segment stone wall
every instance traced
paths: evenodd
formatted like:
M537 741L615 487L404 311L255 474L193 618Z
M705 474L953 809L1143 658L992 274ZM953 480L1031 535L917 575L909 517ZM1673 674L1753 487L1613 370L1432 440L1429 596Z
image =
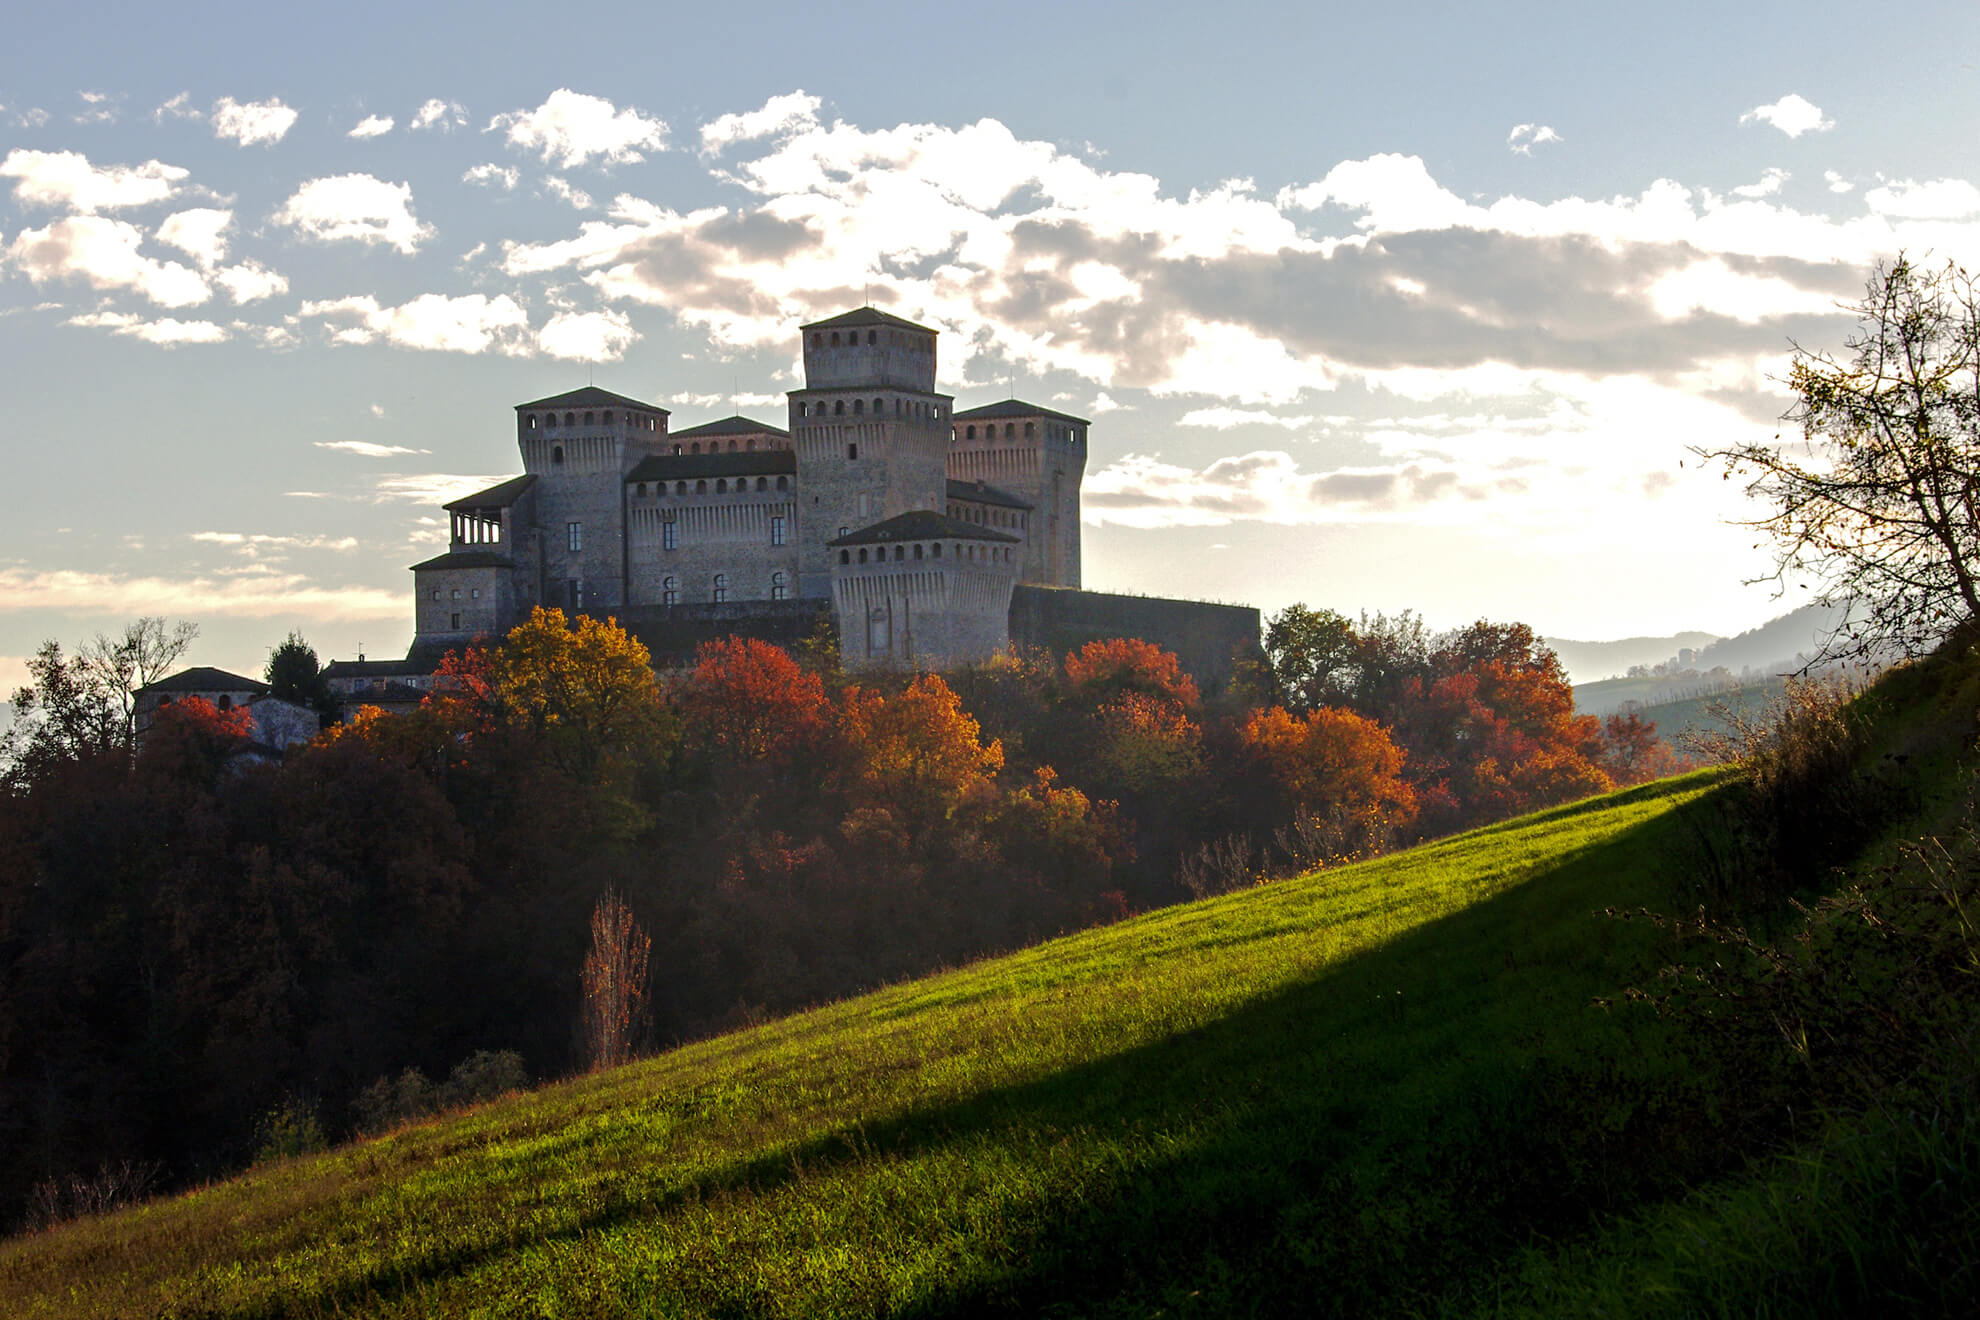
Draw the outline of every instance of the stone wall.
M751 601L727 604L697 603L668 608L636 605L618 616L620 624L648 648L655 668L666 669L692 666L699 645L731 636L753 637L791 650L831 620L831 603L822 599L777 601Z
M1060 657L1092 641L1123 637L1146 640L1173 652L1206 693L1228 685L1238 663L1261 656L1261 613L1253 607L1135 596L1021 584L1013 591L1008 619L1011 642L1020 648L1043 648Z

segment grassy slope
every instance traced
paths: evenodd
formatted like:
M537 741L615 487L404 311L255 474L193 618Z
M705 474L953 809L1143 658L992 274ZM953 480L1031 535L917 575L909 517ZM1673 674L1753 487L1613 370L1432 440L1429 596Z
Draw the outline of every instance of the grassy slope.
M1603 1204L1599 1175L1536 1165L1523 1134L1545 1125L1550 1079L1662 1067L1643 1020L1590 1007L1669 956L1653 928L1597 916L1606 905L1671 907L1672 807L1711 782L1697 775L1538 815L1359 866L1154 914L791 1018L114 1216L0 1245L0 1315L652 1314L801 1316L1045 1311L1059 1299L1088 1297L1084 1309L1218 1311L1274 1292L1343 1310L1435 1292L1532 1233L1580 1229Z

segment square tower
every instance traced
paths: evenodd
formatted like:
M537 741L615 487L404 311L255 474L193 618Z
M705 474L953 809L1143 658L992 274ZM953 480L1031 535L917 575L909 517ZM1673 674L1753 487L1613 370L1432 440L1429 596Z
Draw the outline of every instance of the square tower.
M642 459L668 451L667 409L595 387L587 387L516 406L518 439L526 474L537 476L536 510L541 550L535 599L568 612L622 609L627 602L624 477Z
M959 481L983 483L1014 495L1031 506L1020 581L1030 584L1078 588L1081 584L1080 490L1087 456L1088 420L1015 399L955 413L948 472Z

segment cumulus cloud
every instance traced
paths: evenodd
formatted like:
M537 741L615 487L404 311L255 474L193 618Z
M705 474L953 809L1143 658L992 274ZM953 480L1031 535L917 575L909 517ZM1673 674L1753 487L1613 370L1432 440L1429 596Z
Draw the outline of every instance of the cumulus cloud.
M108 93L91 91L80 91L77 96L83 101L85 108L72 116L74 122L80 124L114 123L118 113L115 97Z
M172 347L189 344L209 344L223 342L229 338L228 329L205 320L183 321L173 318L149 320L127 313L102 312L72 317L65 323L76 327L106 329L118 335L136 338L159 346Z
M93 166L85 155L73 151L48 152L16 148L0 162L0 177L14 178L14 197L18 203L90 213L146 205L175 197L190 171L152 159L136 166Z
M638 336L626 314L611 310L597 312L562 312L552 317L536 336L538 349L547 356L568 360L591 361L618 361Z
M379 137L391 132L395 124L393 117L373 114L367 116L347 132L347 136L356 139L367 139Z
M1824 176L1829 192L1837 194L1845 194L1851 192L1856 185L1834 170L1826 170Z
M785 136L818 126L817 112L821 104L820 99L800 89L788 94L771 97L762 107L748 112L725 114L702 126L700 133L703 154L713 154L738 143Z
M1262 410L1225 407L1209 407L1190 410L1178 418L1178 425L1223 430L1245 425L1266 425L1289 430L1300 430L1316 421L1313 416L1283 416Z
M189 539L196 543L230 547L251 558L271 554L280 557L293 550L327 550L346 552L356 549L359 543L355 537L343 536L244 533L227 531L202 531L189 534Z
M1865 193L1864 201L1873 213L1895 219L1918 220L1950 220L1963 219L1980 214L1980 189L1968 181L1957 179L1938 179L1923 181L1904 180L1888 182Z
M239 264L221 268L213 272L213 281L224 289L233 302L242 305L286 293L290 287L286 277L254 260L250 259Z
M6 261L36 284L55 281L80 280L99 290L130 290L161 306L177 308L205 303L212 294L201 274L177 262L162 262L139 253L145 234L130 223L97 216L70 216L40 229L23 230L5 250Z
M416 252L420 243L434 233L432 226L418 222L412 211L412 191L408 183L388 183L369 174L356 173L308 180L274 215L274 221L294 227L302 235L320 241L355 241L367 244L385 244L408 256Z
M1293 456L1281 451L1257 451L1216 460L1200 470L1181 466L1147 455L1131 454L1088 476L1081 491L1085 521L1134 527L1221 526L1240 521L1297 524L1364 520L1412 512L1420 507L1456 497L1487 498L1492 489L1465 480L1455 468L1416 463L1388 467L1346 468L1314 473L1302 471Z
M506 294L492 298L479 294L454 297L427 293L398 306L383 306L371 295L302 303L301 316L320 320L329 327L333 343L359 345L383 342L406 348L474 354L491 351L524 355L532 350L527 315L518 303Z
M462 176L462 182L491 186L498 186L506 190L513 190L519 182L520 174L515 168L501 166L494 163L483 163L470 168Z
M228 248L226 232L233 224L233 214L231 210L211 208L195 208L171 214L161 223L157 235L159 242L176 248L190 256L204 269L209 269L226 258Z
M339 441L314 441L315 447L349 453L368 458L384 458L397 456L427 454L430 450L352 440ZM373 414L382 418L384 414L379 405L372 405Z
M190 93L182 90L152 111L154 120L161 123L168 119L177 119L198 121L204 118L203 112L192 105Z
M541 185L544 192L579 210L588 210L594 206L594 200L591 195L573 186L566 180L558 176L547 176Z
M490 120L488 131L503 131L509 144L522 150L537 152L545 162L556 161L561 168L571 169L595 160L604 165L628 164L643 161L645 152L663 149L668 131L666 124L630 108L621 110L605 99L560 87L535 110L519 110L496 115Z
M403 590L358 586L327 586L317 576L278 574L235 577L202 574L179 577L65 570L41 571L19 568L0 570L0 608L13 611L44 610L73 614L121 616L156 613L193 617L235 617L292 619L301 616L341 620L400 619L405 610Z
M502 475L467 475L440 473L382 475L374 482L371 499L375 503L407 503L421 505L443 504L486 488L505 479Z
M210 121L215 138L233 141L242 147L277 143L285 136L298 118L298 112L276 98L265 101L243 103L226 96L212 106Z
M1563 141L1562 137L1550 126L1530 123L1521 123L1513 127L1508 133L1507 144L1510 150L1517 154L1530 155L1536 146Z
M1835 120L1825 116L1820 109L1798 94L1791 93L1770 104L1758 106L1740 116L1740 123L1759 122L1770 124L1791 138L1796 138L1809 131L1827 131L1835 127Z
M1754 183L1733 187L1732 192L1738 196L1750 198L1760 198L1779 194L1783 185L1790 176L1786 170L1776 167L1771 167L1764 171L1762 177Z
M432 97L421 104L414 114L409 126L414 130L435 130L445 132L464 126L467 122L465 107L459 103Z

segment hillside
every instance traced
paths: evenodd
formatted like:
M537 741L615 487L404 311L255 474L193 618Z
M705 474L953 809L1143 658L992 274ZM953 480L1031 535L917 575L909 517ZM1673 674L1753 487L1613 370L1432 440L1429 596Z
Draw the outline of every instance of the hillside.
M1662 664L1683 649L1697 650L1719 640L1716 634L1699 631L1687 631L1663 637L1635 637L1606 641L1581 641L1546 637L1545 644L1555 652L1572 681L1580 685L1624 674L1633 666Z
M1599 1057L1605 1069L1655 1067L1631 1039L1643 1029L1589 1007L1658 964L1661 941L1650 929L1597 916L1604 905L1675 902L1661 858L1677 843L1670 811L1710 782L1696 776L1550 812L1359 866L1150 915L562 1085L121 1215L0 1246L0 1312L29 1315L273 1314L504 1312L819 1315L1005 1309L1032 1314L1046 1299L1122 1293L1152 1303L1176 1289L1207 1289L1273 1241L1297 1244L1298 1265L1274 1277L1301 1288L1352 1265L1367 1288L1429 1292L1529 1233L1585 1219L1598 1189L1561 1188L1551 1084Z
M1782 1004L1844 1058L1875 1059L1894 1103L1826 1112L1865 1072L1796 1062L1771 1008L1745 1029L1703 999L1713 1030L1699 1037L1627 994L1676 959L1738 963L1728 944L1630 914L1693 911L1714 895L1687 886L1731 799L1704 771L1519 819L1370 862L1162 911L785 1019L125 1212L0 1244L0 1312L11 1316L1364 1314L1393 1311L1857 1314L1901 1285L1908 1313L1959 1312L1980 1236L1968 1195L1980 1162L1970 1069L1943 1046L1949 1028L1970 1033L1970 930L1943 917L1973 897L1971 843L1895 889L1918 907L1892 924L1859 919L1889 898L1859 896L1806 917L1777 904L1747 910L1743 928L1791 946L1795 923L1830 914L1821 956L1852 960L1830 1010L1831 978L1760 961L1750 992L1807 994ZM1909 830L1955 821L1979 676L1971 662L1895 672L1872 695L1871 785L1904 764L1920 779L1890 801L1920 815L1883 834L1880 857ZM1950 957L1920 959L1915 934L1932 911L1951 933ZM1863 1021L1863 994L1896 1008Z

